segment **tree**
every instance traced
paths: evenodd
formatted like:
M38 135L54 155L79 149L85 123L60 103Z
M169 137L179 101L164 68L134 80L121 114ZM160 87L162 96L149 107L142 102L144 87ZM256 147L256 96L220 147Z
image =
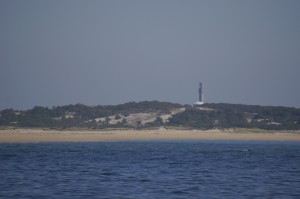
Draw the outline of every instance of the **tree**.
M105 120L106 123L108 123L112 120L108 117L106 117Z
M120 115L116 115L114 118L116 120L117 120L121 119Z
M127 120L124 118L123 118L121 123L123 126L127 125Z
M139 120L139 122L138 120L136 124L138 128L140 128L142 124L143 123Z
M163 125L164 123L162 118L161 117L157 117L154 122L157 126Z

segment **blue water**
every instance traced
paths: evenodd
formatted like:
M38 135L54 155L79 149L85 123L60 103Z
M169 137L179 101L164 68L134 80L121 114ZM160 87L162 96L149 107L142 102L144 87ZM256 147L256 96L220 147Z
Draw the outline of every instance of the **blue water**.
M0 198L56 198L60 199L75 198L191 198L300 198L300 143L292 142L257 142L227 141L158 141L140 142L109 142L87 143L24 143L0 144Z

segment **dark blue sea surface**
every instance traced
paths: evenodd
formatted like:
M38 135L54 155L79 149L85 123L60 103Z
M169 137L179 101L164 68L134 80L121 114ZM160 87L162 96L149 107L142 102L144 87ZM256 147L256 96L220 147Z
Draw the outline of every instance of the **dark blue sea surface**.
M55 198L59 199L76 198L190 198L300 198L300 142L290 142L199 141L134 141L130 142L66 143L0 143L0 198Z

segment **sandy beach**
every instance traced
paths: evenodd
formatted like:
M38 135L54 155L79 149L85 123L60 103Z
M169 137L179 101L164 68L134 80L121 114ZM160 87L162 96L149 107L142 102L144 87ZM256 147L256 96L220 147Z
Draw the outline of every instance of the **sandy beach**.
M300 131L265 131L253 132L229 130L177 130L161 128L157 130L101 130L97 131L85 130L54 130L32 129L12 129L0 130L0 143L11 142L88 142L111 141L119 141L142 140L247 140L292 141L300 141Z

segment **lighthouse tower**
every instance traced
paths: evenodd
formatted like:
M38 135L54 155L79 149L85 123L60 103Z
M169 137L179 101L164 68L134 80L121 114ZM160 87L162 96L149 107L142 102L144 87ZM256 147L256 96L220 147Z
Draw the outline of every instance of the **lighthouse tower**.
M199 97L198 101L194 103L194 107L196 107L200 106L204 104L204 91L203 87L204 89L202 82L200 82L199 87Z

